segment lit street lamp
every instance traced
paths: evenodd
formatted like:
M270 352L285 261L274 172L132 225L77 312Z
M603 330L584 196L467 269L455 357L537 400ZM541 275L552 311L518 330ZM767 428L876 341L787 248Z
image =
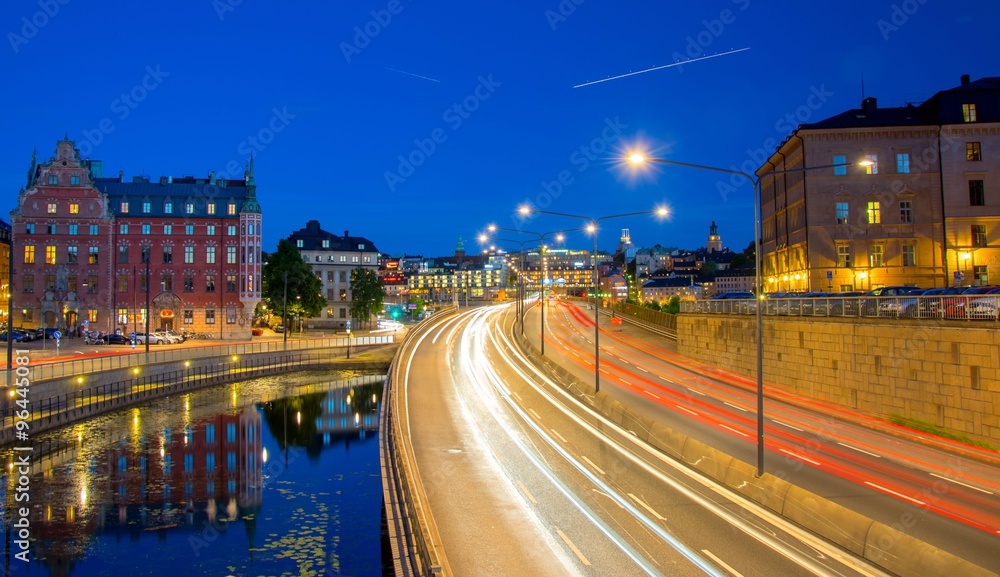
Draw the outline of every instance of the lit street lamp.
M769 171L758 177L741 171L650 157L638 152L628 156L628 161L634 165L640 165L646 162L684 167L739 176L748 181L754 188L755 296L757 301L755 308L756 312L757 398L757 477L764 474L763 379L763 345L762 304L761 300L763 296L760 241L761 233L761 178L790 173L802 172L813 170L848 166L851 163L841 163L776 171ZM872 161L861 161L858 165L872 165Z
M517 210L521 215L528 216L533 213L581 219L586 222L585 230L592 233L594 238L593 253L593 269L595 324L595 394L600 391L600 366L599 357L600 353L599 342L599 289L597 259L597 242L598 224L604 220L643 215L654 215L662 218L667 216L667 209L659 208L652 211L643 211L604 216L596 218L578 215L539 210L528 206L522 206Z

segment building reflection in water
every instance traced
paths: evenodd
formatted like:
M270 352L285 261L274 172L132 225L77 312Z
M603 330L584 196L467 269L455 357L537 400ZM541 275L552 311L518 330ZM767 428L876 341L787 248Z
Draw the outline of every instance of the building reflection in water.
M311 461L319 458L324 446L361 439L378 429L378 410L382 387L380 376L351 380L358 384L276 400L273 393L239 399L239 384L182 396L169 406L133 408L102 419L99 428L104 438L89 438L87 422L46 436L45 442L34 447L31 486L32 522L32 560L46 564L49 575L70 575L78 560L93 554L106 555L114 551L90 552L95 539L137 541L152 532L162 541L179 531L177 569L184 569L184 558L198 545L191 539L203 537L210 531L225 531L230 522L241 521L246 532L246 549L240 554L253 556L257 518L267 480L281 476L291 448L294 456L305 450ZM15 479L5 474L3 521L6 527L4 575L16 574L12 531ZM279 462L263 448L264 423L281 447L285 462Z

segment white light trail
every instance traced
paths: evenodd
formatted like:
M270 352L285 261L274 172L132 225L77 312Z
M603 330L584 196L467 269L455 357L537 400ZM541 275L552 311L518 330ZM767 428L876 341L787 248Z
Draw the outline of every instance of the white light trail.
M587 82L573 86L573 88L579 88L610 81L664 69L683 65L718 57L749 50L751 48L746 48L736 49L721 53L682 61L627 73L599 80Z

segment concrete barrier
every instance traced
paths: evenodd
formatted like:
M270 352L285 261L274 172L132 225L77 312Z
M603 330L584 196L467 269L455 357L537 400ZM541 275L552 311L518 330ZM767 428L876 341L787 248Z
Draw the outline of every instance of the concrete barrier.
M916 539L882 523L874 522L867 534L864 557L871 562L901 576L940 577L995 577L995 574Z
M862 515L826 499L793 485L786 491L782 513L785 518L789 519L857 555L863 557L865 552L866 538L873 521Z
M727 470L733 457L702 442L688 437L682 450L682 460L687 464L718 482L723 483L726 477Z

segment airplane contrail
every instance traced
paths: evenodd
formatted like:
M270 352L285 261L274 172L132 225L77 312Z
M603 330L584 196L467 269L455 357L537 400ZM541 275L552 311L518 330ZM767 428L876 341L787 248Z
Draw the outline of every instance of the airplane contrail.
M578 88L632 76L668 68L693 63L699 61L745 51L751 49L748 47L746 48L736 49L721 53L697 58L660 66L650 68L642 70L619 75L599 80L587 82L573 86L573 88Z
M385 67L385 69L391 71L415 77L434 82L439 83L441 82L436 79L431 78L424 76L409 72L395 69L389 67Z

